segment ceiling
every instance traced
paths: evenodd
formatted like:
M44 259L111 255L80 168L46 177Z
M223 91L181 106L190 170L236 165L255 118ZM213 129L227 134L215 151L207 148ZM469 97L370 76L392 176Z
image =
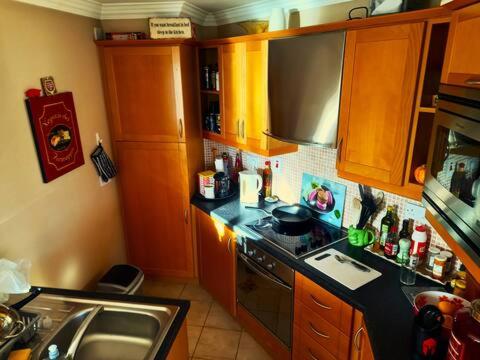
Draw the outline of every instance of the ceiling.
M243 0L188 0L189 3L202 9L208 12L214 12L228 9L233 8L239 6L250 4L251 5L261 1ZM96 0L102 4L115 3L131 3L135 2L142 3L150 3L167 2L171 2L171 0Z
M116 19L137 19L153 17L190 17L194 23L205 26L214 26L250 20L267 20L271 14L272 8L278 7L283 8L286 13L291 9L306 10L336 3L347 2L351 0L228 0L98 0L13 0L25 3L103 20Z

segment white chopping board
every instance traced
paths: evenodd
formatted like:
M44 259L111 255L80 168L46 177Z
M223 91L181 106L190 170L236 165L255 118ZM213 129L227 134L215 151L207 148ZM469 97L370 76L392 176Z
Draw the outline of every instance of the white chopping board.
M381 276L381 273L355 260L354 261L371 270L369 272L365 272L358 269L349 262L342 263L335 259L335 254L351 260L353 259L334 249L329 249L323 252L318 253L304 260L309 265L350 289L351 290L355 290L373 280ZM326 254L330 254L330 256L322 257ZM319 260L315 259L321 257L323 258Z

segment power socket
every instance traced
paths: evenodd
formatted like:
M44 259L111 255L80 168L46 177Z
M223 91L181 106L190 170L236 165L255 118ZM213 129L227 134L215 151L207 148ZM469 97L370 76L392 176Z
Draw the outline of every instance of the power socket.
M404 218L408 218L413 219L420 222L425 221L425 209L423 206L407 202L405 205L404 214Z

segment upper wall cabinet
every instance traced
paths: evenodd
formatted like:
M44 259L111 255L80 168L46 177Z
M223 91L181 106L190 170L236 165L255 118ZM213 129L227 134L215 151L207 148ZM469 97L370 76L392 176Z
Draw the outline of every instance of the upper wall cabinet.
M210 91L206 92L201 90L202 104L202 118L204 125L204 137L249 151L266 156L270 156L297 151L297 146L276 140L266 136L263 132L267 129L268 111L268 40L258 40L223 44L217 47L219 75L222 80L219 92L221 98L218 125L211 124L210 101L216 102L214 94ZM199 51L200 67L204 68L205 61L212 63L208 59L208 53L212 53L212 48L201 48Z
M454 12L452 16L451 24L449 33L444 65L442 75L442 83L463 86L480 88L480 3L479 3Z
M162 47L103 47L106 79L111 122L113 129L114 140L133 141L181 142L185 141L185 127L183 115L180 46L166 46Z
M416 87L424 28L424 23L413 23L349 31L347 35L345 53L340 115L338 146L338 167L340 177L399 193L399 189L404 185L407 157Z

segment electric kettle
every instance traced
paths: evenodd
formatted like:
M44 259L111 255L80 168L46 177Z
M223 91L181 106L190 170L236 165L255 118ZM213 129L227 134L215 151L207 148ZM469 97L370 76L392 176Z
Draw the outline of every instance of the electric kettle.
M257 172L244 170L244 171L239 172L240 194L240 203L247 205L257 205L259 200L259 192L261 191L263 183L262 178Z

